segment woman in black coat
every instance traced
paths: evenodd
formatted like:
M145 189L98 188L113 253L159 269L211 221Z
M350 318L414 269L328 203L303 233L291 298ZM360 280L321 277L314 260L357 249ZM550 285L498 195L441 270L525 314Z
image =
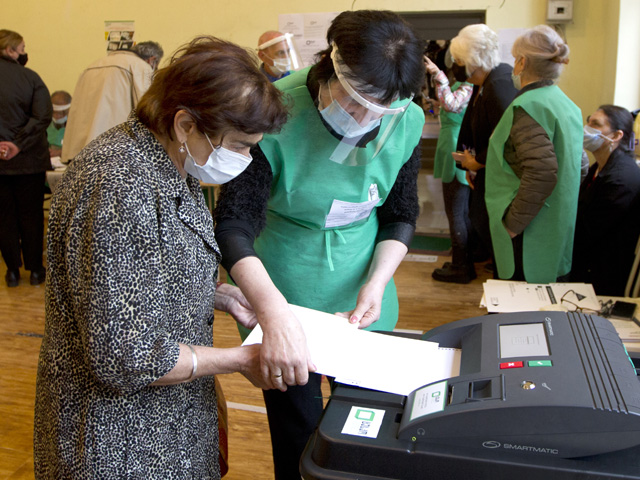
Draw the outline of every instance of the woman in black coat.
M603 105L589 117L585 130L584 148L593 152L596 161L591 167L580 189L572 269L572 281L592 283L597 295L623 296L634 256L640 230L640 169L634 160L633 118L626 109L611 105Z
M31 271L30 281L32 285L41 284L45 278L45 271L43 267L43 243L44 225L43 202L46 170L51 168L46 130L51 122L52 108L49 91L37 73L25 67L27 59L23 37L17 33L9 30L0 30L0 138L0 224L0 250L7 266L5 281L10 288L19 285L20 271L23 259L26 269Z

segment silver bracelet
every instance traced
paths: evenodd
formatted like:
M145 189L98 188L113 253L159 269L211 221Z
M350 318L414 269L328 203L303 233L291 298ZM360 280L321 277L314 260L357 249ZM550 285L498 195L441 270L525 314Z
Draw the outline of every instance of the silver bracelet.
M197 371L198 362L196 353L194 349L190 344L186 344L186 346L190 349L192 356L192 370L191 375L188 380L191 381L194 379Z

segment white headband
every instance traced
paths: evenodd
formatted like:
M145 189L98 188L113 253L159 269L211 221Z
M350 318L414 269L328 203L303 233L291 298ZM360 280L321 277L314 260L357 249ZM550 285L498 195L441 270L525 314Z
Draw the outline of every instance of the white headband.
M340 83L343 87L351 96L355 100L361 105L370 110L376 113L383 114L391 114L403 112L407 108L413 97L413 93L408 100L407 104L397 108L391 108L380 105L365 99L349 82L345 77L344 73L350 74L350 77L357 78L339 55L337 45L332 41L332 48L331 57L336 75ZM363 83L361 88L368 90L368 92L375 91L379 92L378 96L383 96L384 92L377 88Z
M289 33L285 33L285 34L279 36L261 44L258 46L258 50L262 50L268 47L276 44L289 38L293 38L293 34Z
M72 103L70 103L63 105L59 105L53 104L53 111L60 112L60 111L64 111L70 108L71 104Z

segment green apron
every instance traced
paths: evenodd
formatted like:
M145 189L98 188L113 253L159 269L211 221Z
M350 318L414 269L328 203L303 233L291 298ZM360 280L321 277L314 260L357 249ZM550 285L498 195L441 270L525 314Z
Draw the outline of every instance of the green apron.
M486 165L486 192L485 197L489 218L492 239L499 277L505 279L511 278L514 272L514 257L512 241L503 224L504 213L517 194L520 181L504 158L504 147L510 135L515 107L523 108L546 132L553 144L558 163L557 185L541 210L523 232L523 267L526 280L530 283L554 283L557 278L570 272L577 206L583 138L581 111L556 85L539 88L526 92L516 98L503 114L491 137Z
M438 137L434 160L434 178L441 178L443 183L450 183L455 177L460 184L467 185L465 171L456 167L456 165L451 153L456 151L457 142L462 121L466 109L459 113L448 112L441 106L440 113L440 132ZM464 83L456 82L451 89L453 91L457 90Z
M349 311L355 308L358 292L365 281L374 252L378 223L375 206L367 217L343 226L326 228L325 223L334 199L354 203L366 202L377 186L378 206L382 205L394 184L400 169L410 157L420 139L425 113L413 102L376 158L365 165L347 166L331 161L329 157L339 142L329 132L320 120L320 115L306 87L308 67L279 81L275 85L286 93L293 102L291 118L278 135L266 135L259 145L273 168L273 181L268 206L266 227L256 240L254 247L274 283L290 303L330 313ZM380 319L369 328L373 330L393 330L398 318L398 300L393 278L388 284L384 294Z
M65 132L65 127L57 129L53 120L47 128L47 138L49 144L58 147L62 147L62 143Z

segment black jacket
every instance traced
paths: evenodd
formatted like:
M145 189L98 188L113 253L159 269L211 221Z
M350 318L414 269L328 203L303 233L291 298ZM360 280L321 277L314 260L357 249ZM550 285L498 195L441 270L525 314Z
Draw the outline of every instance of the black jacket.
M46 130L52 120L52 106L49 91L37 73L21 65L11 58L0 56L0 123L0 141L11 141L20 148L20 152L10 160L0 160L0 175L15 175L41 173L51 168Z
M611 155L601 172L594 178L597 163L593 164L580 188L572 267L572 281L592 283L597 295L622 296L634 258L634 252L640 229L640 168L636 165L633 155L622 151L618 148Z
M518 92L513 85L511 77L512 69L508 64L501 63L489 73L482 87L474 86L472 96L470 100L462 122L458 142L457 150L462 151L466 148L475 149L477 162L485 165L490 136L506 109L514 99Z

